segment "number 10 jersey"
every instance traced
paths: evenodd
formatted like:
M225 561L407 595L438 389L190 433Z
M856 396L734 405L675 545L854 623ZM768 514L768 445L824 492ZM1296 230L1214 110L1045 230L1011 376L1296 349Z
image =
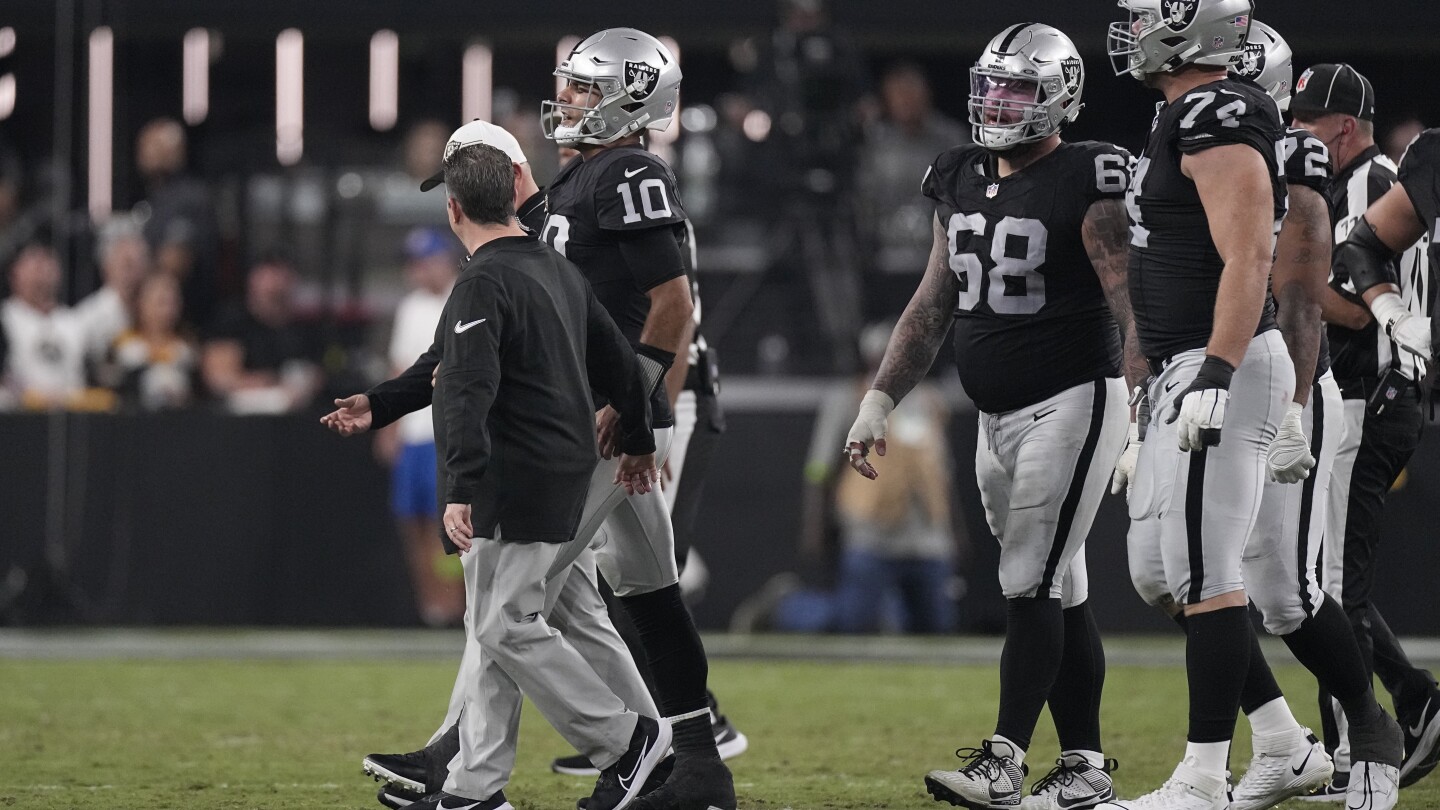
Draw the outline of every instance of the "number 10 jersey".
M1001 413L1029 406L1082 383L1120 375L1121 338L1082 240L1082 224L1091 204L1103 199L1123 199L1129 182L1131 154L1108 142L1063 143L1053 152L1020 171L1000 178L993 155L977 145L962 145L941 154L925 175L921 191L936 202L936 215L947 236L949 269L956 274L960 289L955 313L954 354L961 385L982 412Z

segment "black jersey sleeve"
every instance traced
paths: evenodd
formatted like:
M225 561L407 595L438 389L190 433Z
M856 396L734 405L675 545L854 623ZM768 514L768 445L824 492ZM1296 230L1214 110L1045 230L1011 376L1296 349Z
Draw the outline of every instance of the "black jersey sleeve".
M1398 180L1404 187L1416 210L1423 217L1440 217L1440 128L1433 128L1424 131L1409 145L1398 167Z
M1285 173L1287 183L1309 187L1324 195L1329 185L1332 174L1328 150L1322 141L1305 130L1292 127L1287 129L1284 145Z
M978 148L971 145L961 145L940 154L926 171L921 180L921 191L922 195L938 203L950 203L950 191L954 186L954 179L960 168L978 158Z
M1185 155L1214 147L1235 144L1251 146L1268 158L1273 158L1283 131L1274 102L1262 93L1247 94L1222 87L1192 91L1178 102L1182 107L1178 120L1177 149Z
M1086 197L1091 202L1103 199L1124 199L1128 190L1136 159L1128 150L1116 145L1100 142L1089 142L1086 154L1091 159L1093 171L1086 170L1083 180Z
M594 204L599 228L608 231L632 231L682 223L687 219L676 188L675 178L667 165L658 158L642 150L624 150L601 167L595 190Z
M546 213L545 209L546 197L543 187L520 204L516 211L516 217L522 227L527 233L538 236L542 231Z

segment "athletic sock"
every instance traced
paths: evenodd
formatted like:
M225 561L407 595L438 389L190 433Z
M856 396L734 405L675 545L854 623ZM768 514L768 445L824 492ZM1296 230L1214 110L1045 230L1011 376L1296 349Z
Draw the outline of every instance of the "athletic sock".
M999 712L995 734L1011 741L1020 749L1028 749L1036 723L1050 693L1061 663L1064 641L1064 623L1059 599L1035 597L1020 597L1007 600L1007 631L1000 667L1001 687Z
M1087 602L1063 610L1064 641L1061 664L1049 694L1049 706L1062 751L1079 752L1097 752L1101 750L1100 705L1106 671L1104 650L1097 624ZM1098 767L1103 766L1103 757L1097 762L1091 762Z
M1246 606L1236 606L1189 615L1186 619L1187 635L1186 664L1190 703L1187 741L1202 744L1228 744L1233 735L1240 698L1247 672L1251 647L1249 618ZM1224 771L1224 754L1215 770Z
M1082 758L1091 766L1097 769L1103 770L1105 766L1105 760L1102 752L1097 750L1067 749L1062 748L1061 753L1061 757L1078 756Z
M1253 738L1253 748L1257 751L1274 752L1291 749L1304 739L1304 732L1284 698L1280 696L1247 714Z
M711 755L719 757L710 721L709 708L702 711L690 712L680 716L668 718L671 724L674 748L677 755Z
M1205 773L1224 775L1227 769L1227 764L1229 748L1229 741L1207 743L1187 742L1185 760L1193 767Z
M1258 638L1251 624L1249 629L1250 643L1250 657L1243 689L1241 695L1241 709L1247 716L1278 699L1283 701L1283 693L1276 680L1259 644ZM1261 733L1257 728L1254 733Z

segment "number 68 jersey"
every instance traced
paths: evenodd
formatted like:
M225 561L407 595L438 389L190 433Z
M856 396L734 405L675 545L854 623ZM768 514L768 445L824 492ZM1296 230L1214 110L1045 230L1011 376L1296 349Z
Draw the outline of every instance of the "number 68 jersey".
M1102 199L1124 199L1133 158L1127 151L1110 143L1088 142L1062 142L1052 153L1020 171L1000 179L993 155L977 145L960 145L940 155L924 176L921 192L936 202L936 215L948 238L949 266L960 284L954 326L954 353L961 384L981 412L1000 413L1031 405L1079 384L1120 375L1121 338L1082 240L1082 224L1091 205Z

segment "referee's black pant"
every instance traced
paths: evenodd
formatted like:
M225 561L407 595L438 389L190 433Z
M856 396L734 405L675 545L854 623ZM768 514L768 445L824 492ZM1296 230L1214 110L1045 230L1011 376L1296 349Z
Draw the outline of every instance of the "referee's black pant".
M1321 557L1330 563L1322 566L1325 587L1332 597L1337 594L1355 632L1367 669L1376 675L1393 698L1396 714L1402 723L1421 712L1436 683L1430 673L1413 665L1372 601L1378 550L1381 542L1381 519L1387 494L1418 445L1424 421L1418 387L1412 384L1379 415L1370 412L1366 403L1376 384L1375 380L1339 380L1345 401L1346 433L1332 479L1330 519L1324 543L1343 542L1342 564L1336 566L1336 549L1326 548ZM1322 691L1321 714L1328 749L1334 749L1339 738L1337 722L1338 708Z

